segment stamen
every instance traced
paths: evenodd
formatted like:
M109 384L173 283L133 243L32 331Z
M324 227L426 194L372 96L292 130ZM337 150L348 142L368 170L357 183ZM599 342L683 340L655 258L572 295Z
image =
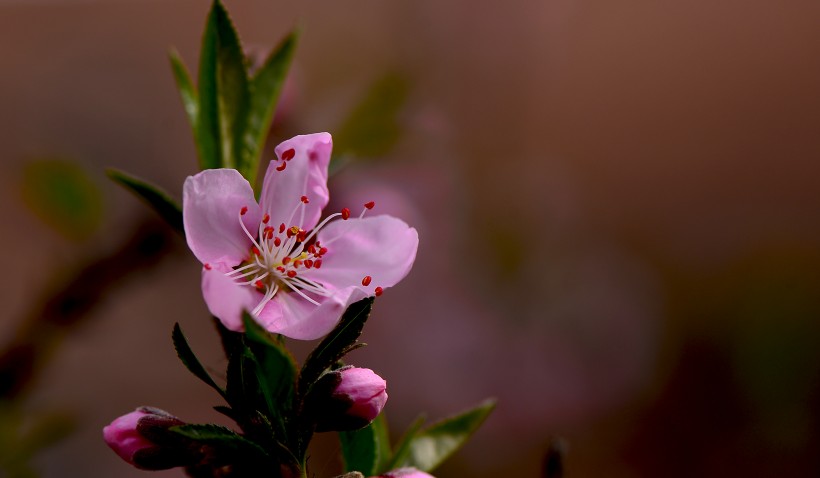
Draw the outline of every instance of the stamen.
M313 267L313 260L308 259L304 261L304 263L305 267L309 269Z
M262 221L264 224L268 224L270 217L268 213L264 214Z
M295 157L295 149L291 148L283 152L281 157L283 161L288 161Z
M370 201L364 205L364 207L369 210L374 208L373 207L375 206L375 202L374 201Z
M287 256L282 259L282 264L286 265L291 262L291 257Z
M281 244L281 239L279 237L275 237L274 240L274 245L275 247L279 247Z
M316 301L309 297L303 292L295 287L291 282L292 281L283 281L285 285L286 285L305 299L317 306L321 305Z
M208 263L205 263L204 266L205 269L208 270L212 270L212 266Z
M248 212L248 208L247 206L243 206L240 210L240 215L244 215L243 216Z
M295 270L290 270L287 272L287 276L290 278L292 278L296 277L297 273Z
M309 200L307 196L303 195L300 199L302 203L307 204L309 203Z
M383 288L381 287L376 287L374 293L375 291L375 296L377 297L381 296L383 292Z
M320 268L322 264L322 260L320 259L319 259L314 262L314 267L315 269L319 269Z
M362 284L363 286L367 286L371 283L372 279L372 277L368 275L369 276L365 276L362 280Z
M282 171L286 168L287 163L285 161L281 161L283 162L279 166L275 168L276 170L281 172Z
M350 215L350 210L347 208L343 208L341 211L341 215L343 220L345 220L349 219Z
M279 232L280 234L284 232L286 228L286 225L283 223L281 223L279 227Z

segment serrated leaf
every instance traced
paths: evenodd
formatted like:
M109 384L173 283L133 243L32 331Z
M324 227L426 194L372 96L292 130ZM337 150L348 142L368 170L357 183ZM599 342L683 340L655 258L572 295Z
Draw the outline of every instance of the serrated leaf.
M181 208L173 198L166 192L160 188L143 180L122 171L114 169L109 169L105 172L112 180L124 187L143 200L150 206L175 230L184 236L184 229Z
M393 469L398 468L399 464L404 462L409 454L410 450L410 444L420 430L426 419L423 414L416 418L396 444L392 457L378 470L378 473L383 473Z
M172 339L178 356L187 369L198 378L214 389L224 398L227 396L225 391L221 387L216 384L199 361L190 347L187 340L182 331L178 323L176 323L172 333Z
M453 417L447 418L430 426L418 434L410 441L408 458L403 461L402 466L410 466L426 472L432 471L462 446L484 421L495 406L495 401L489 399L477 407Z
M103 207L102 196L97 185L79 164L68 160L56 159L40 159L27 162L23 170L22 193L24 202L40 219L59 233L71 240L84 240L97 230L101 222Z
M258 371L257 378L270 409L269 418L276 427L277 436L285 437L286 429L284 420L290 413L296 380L297 368L295 360L282 343L273 337L265 330L246 312L243 317L248 345L255 358L258 365Z
M368 477L377 474L380 468L390 454L390 447L385 418L381 415L367 426L359 430L339 432L339 436L345 472L359 471Z
M169 51L169 58L177 87L185 110L194 133L196 135L199 110L198 97L196 89L192 82L187 68L177 52L174 50Z
M379 78L372 84L363 98L350 113L339 127L334 137L334 149L337 155L342 156L349 155L359 157L377 157L388 153L400 136L399 114L405 103L409 90L409 85L406 79L397 73L391 72Z
M360 335L370 313L374 299L370 297L354 303L344 313L339 323L320 343L315 350L309 354L301 371L299 381L299 396L304 397L306 393L323 371L339 361L350 346L354 344Z
M263 448L239 434L228 428L220 425L212 424L187 424L169 428L169 431L173 432L197 442L226 448L236 450L241 450L264 456L269 456Z
M277 103L289 69L298 38L298 32L293 32L285 38L279 46L270 54L265 62L250 81L250 101L242 144L240 162L238 168L241 174L253 185L255 181L261 155L276 108Z

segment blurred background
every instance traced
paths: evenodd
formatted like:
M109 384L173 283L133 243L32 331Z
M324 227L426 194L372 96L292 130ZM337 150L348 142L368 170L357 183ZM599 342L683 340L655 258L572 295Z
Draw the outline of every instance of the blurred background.
M297 24L303 29L293 71L268 146L297 133L323 131L334 133L341 169L331 182L331 197L337 206L374 199L381 211L398 215L420 230L419 257L411 276L380 299L355 362L388 378L391 399L385 410L394 433L403 430L421 410L434 420L495 396L499 407L469 444L435 474L440 477L538 476L552 436L567 442L567 477L820 476L820 16L817 1L705 1L513 0L504 2L343 0L300 2L225 0L246 48L264 53ZM199 265L183 243L138 200L105 178L105 167L119 168L157 183L179 199L184 178L198 170L194 145L166 58L172 45L194 71L208 3L204 0L0 0L0 202L11 217L0 230L3 258L0 385L8 401L0 410L1 462L28 461L41 477L146 476L122 462L101 440L101 427L139 405L156 405L188 421L219 420L210 407L220 400L176 361L169 333L178 320L204 362L217 371L225 364L199 290ZM316 460L312 472L325 477L334 464Z

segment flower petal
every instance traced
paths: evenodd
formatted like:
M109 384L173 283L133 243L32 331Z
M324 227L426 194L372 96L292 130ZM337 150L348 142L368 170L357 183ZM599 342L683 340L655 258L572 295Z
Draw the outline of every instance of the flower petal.
M202 269L202 286L203 298L211 314L218 318L226 328L235 331L244 331L244 326L242 317L243 311L251 311L257 306L262 298L261 294L253 288L242 286L224 274L232 270L224 264L218 263Z
M323 258L321 269L314 268L302 273L306 278L316 281L328 288L335 289L356 286L365 289L369 295L373 295L376 287L386 288L394 285L404 278L410 270L416 257L418 245L418 233L401 220L387 215L334 221L326 225L317 235L321 245L327 247L328 251ZM371 277L370 283L365 286L361 282L366 275Z
M327 334L336 326L344 312L350 304L366 297L366 293L355 287L350 287L339 291L330 297L319 297L311 295L313 299L318 301L321 305L317 306L302 298L298 293L281 291L267 304L259 315L258 321L269 331L300 340L311 340L319 338Z
M275 149L279 161L271 161L264 178L260 201L263 212L270 215L272 224L276 226L284 222L287 227L295 225L310 231L318 222L322 209L328 204L329 196L327 185L328 171L332 148L332 139L328 132L297 136L278 145ZM305 195L309 202L305 204L300 200Z
M187 243L194 254L203 264L221 262L229 266L235 266L248 256L252 242L241 228L239 220L241 208L247 207L249 211L241 218L251 234L255 234L262 214L255 200L253 191L249 183L238 171L231 169L213 169L203 171L186 179L183 190L183 220Z

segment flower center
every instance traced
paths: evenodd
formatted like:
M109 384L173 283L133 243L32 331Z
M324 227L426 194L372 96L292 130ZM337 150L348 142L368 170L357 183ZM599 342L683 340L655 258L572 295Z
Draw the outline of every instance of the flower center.
M297 225L281 223L277 226L270 224L270 215L266 212L259 224L257 234L251 234L242 220L248 209L244 206L238 213L239 224L252 243L248 259L225 274L238 284L256 288L264 297L251 313L257 316L269 301L281 290L295 293L316 306L321 305L314 297L328 297L334 293L322 284L304 276L306 270L322 268L323 256L329 251L328 247L341 235L325 244L313 240L317 233L334 218L341 217L344 221L350 218L349 208L343 208L340 212L329 215L309 232ZM293 221L300 209L310 202L307 196L301 196L299 203L290 216L289 223ZM373 208L375 204L373 201L366 203L359 217L363 217L366 211ZM362 285L369 286L371 279L369 275L362 280Z

